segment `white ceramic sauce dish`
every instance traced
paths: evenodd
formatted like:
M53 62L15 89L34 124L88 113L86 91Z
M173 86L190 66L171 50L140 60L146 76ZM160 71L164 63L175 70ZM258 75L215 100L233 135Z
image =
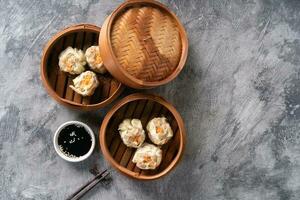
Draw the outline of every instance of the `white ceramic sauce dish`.
M68 121L59 126L54 135L53 142L55 150L60 157L65 160L71 162L78 162L82 161L86 159L92 154L95 147L95 138L94 133L90 127L86 124L82 122L76 121ZM83 127L90 136L91 138L91 146L88 152L85 154L81 156L77 157L71 157L62 152L61 148L59 147L58 140L60 134L63 129L70 125L77 125Z

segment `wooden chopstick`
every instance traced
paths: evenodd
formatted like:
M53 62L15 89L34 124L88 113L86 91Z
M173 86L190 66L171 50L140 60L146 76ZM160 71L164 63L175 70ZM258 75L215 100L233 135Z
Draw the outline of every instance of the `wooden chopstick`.
M107 177L110 173L107 169L97 175L91 180L89 181L78 189L65 200L78 200L102 180Z

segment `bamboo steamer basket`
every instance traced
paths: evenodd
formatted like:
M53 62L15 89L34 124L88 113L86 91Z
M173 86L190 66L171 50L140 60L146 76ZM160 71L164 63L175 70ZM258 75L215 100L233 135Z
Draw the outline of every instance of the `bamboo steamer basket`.
M148 94L136 93L138 94L132 94L124 98L112 107L105 117L102 123L99 136L100 146L104 156L113 167L129 177L141 180L152 180L162 177L171 171L178 163L182 157L186 139L184 123L180 115L172 105L160 96ZM170 141L169 141L161 147L163 152L162 161L156 170L142 170L136 167L136 165L132 162L132 158L135 152L135 148L130 148L124 145L118 132L118 126L125 118L136 118L141 119L144 128L151 119L155 117L159 117L161 116L165 116L170 124L174 134ZM146 138L146 142L151 143L147 136Z
M107 105L117 98L122 91L123 87L121 83L114 78L109 73L103 74L97 74L99 82L99 86L91 97L83 97L72 90L69 86L73 84L72 81L76 76L60 71L58 64L58 57L60 53L69 46L84 50L93 45L98 45L98 39L101 28L90 24L80 24L78 25L71 26L57 33L46 45L43 52L41 64L41 76L42 82L50 96L54 98L59 103L65 106L81 110L93 110L101 108Z
M106 19L102 27L99 40L101 56L105 65L110 73L118 80L127 86L138 89L144 89L156 87L167 83L176 78L183 68L187 58L188 48L188 40L184 29L177 16L165 6L159 2L148 0L130 0L123 3Z

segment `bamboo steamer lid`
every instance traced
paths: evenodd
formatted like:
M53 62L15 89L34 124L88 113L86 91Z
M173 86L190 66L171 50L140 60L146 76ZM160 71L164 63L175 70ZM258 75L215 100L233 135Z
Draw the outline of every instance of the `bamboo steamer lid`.
M167 83L174 79L181 71L186 61L188 49L188 43L186 34L182 25L174 13L170 11L167 7L160 3L155 1L145 0L131 0L123 3L105 20L99 37L100 51L104 63L108 71L118 80L128 86L138 89L144 89L156 87Z

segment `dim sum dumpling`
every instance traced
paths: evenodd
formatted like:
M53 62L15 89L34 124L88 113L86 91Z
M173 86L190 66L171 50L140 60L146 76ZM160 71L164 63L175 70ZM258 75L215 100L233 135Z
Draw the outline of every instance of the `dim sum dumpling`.
M165 117L156 117L158 118L154 118L148 122L147 127L148 135L150 139L154 144L158 145L162 145L168 142L173 136L173 132L170 125Z
M76 92L83 96L89 96L93 95L94 92L97 87L98 87L99 83L99 82L95 73L91 71L87 71L83 73L82 73L73 80L74 86L72 85L69 86Z
M157 168L160 164L162 159L162 150L156 146L152 144L144 143L141 147L137 149L133 157L132 162L137 164L136 165L136 166L141 169L153 169Z
M84 65L86 64L86 59L84 54L82 50L81 50L75 48L69 47L60 53L59 58L59 66L61 71L67 72L71 74L78 74L82 73L85 69Z
M99 46L91 46L86 50L85 54L88 65L89 63L90 68L96 72L103 74L107 71L103 64L102 57L101 59L100 53Z
M145 139L145 132L143 129L141 121L138 119L126 119L118 126L119 133L123 142L126 146L136 148L140 147L143 143Z

